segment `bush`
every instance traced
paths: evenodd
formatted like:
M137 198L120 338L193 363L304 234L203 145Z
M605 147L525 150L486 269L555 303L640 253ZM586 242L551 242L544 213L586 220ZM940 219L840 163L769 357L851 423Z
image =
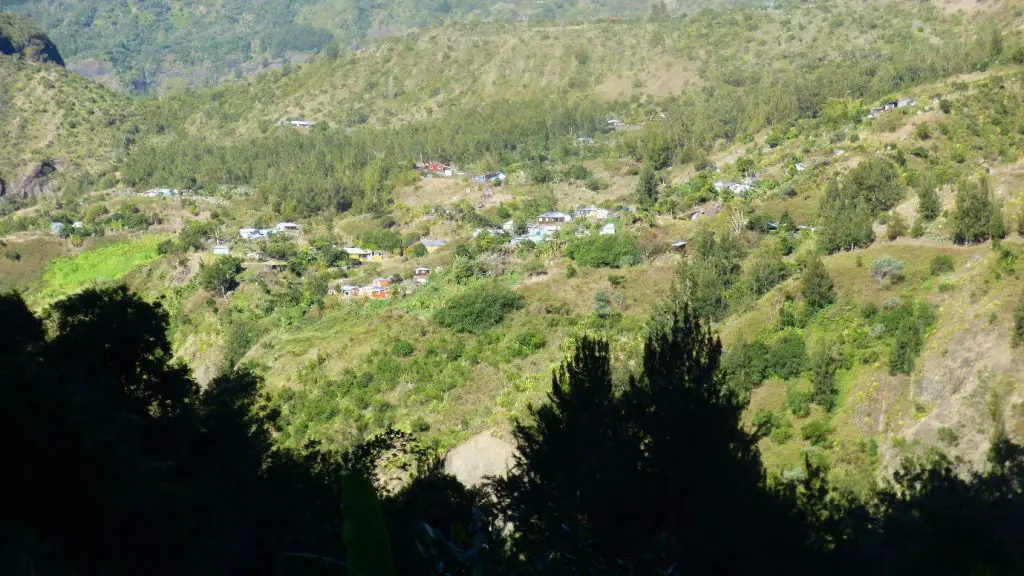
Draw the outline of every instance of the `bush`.
M414 348L412 344L405 340L396 340L392 346L392 355L399 357L406 357L411 356L414 352Z
M419 258L427 255L428 253L427 249L421 243L417 242L411 246L411 250L412 256Z
M952 257L947 254L940 254L932 258L930 265L930 272L932 276L938 276L952 272L954 269L954 262Z
M810 393L792 387L787 390L787 404L792 414L800 418L807 417L810 413L810 403L811 397Z
M778 377L785 380L797 377L803 372L807 358L805 341L798 331L788 330L776 337L767 360L768 371Z
M833 345L823 342L816 347L810 363L810 368L812 387L811 399L829 413L834 409L838 395L838 390L835 383L836 374L841 363L841 358L833 352Z
M1012 345L1015 347L1019 347L1024 341L1024 294L1022 294L1018 301L1014 311L1014 318L1012 338Z
M506 315L523 307L524 298L506 286L496 283L487 283L476 286L449 300L443 308L435 313L435 321L441 326L460 332L478 333L501 323Z
M886 233L888 240L893 241L906 234L907 230L907 225L905 219L897 212L892 212L889 217Z
M901 261L888 255L884 255L873 262L870 268L870 272L873 278L877 281L880 287L887 279L894 284L900 281L903 275L904 265Z
M762 437L770 435L782 426L782 420L780 416L769 410L763 409L759 409L755 414L752 421L755 430L758 437Z
M979 182L967 182L962 184L956 195L954 211L952 215L952 221L953 241L959 244L974 243L989 239L993 221L993 202L985 180Z
M630 234L624 232L615 235L591 236L575 238L568 243L564 253L578 264L593 267L610 267L615 268L638 264L641 260L641 255L635 238Z
M518 334L513 340L511 348L511 352L514 357L527 357L544 348L547 344L546 336L542 332L536 331L529 331Z
M802 437L813 445L817 446L827 442L831 431L830 425L826 419L820 418L806 423L801 428L801 433Z

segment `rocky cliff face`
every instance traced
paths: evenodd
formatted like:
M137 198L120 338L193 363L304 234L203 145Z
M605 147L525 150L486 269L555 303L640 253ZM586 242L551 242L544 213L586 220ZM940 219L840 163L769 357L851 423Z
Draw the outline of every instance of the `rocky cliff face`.
M64 62L62 57L54 44L33 21L23 16L11 13L0 12L0 54L9 55L17 55L33 61L48 63L64 66Z

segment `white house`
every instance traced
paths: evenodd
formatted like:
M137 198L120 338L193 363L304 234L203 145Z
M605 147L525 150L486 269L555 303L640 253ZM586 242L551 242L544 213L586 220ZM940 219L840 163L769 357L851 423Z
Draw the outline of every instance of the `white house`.
M222 244L216 244L213 249L213 253L216 255L229 255L229 246Z
M614 235L616 231L615 224L613 223L608 223L599 230L599 235Z
M574 214L577 218L600 219L605 219L609 218L611 213L608 209L600 208L593 206L583 207L577 209Z
M274 229L277 232L282 232L280 233L289 232L297 232L300 230L299 226L295 223L291 222L283 222L277 224Z
M240 238L244 240L253 240L266 239L270 233L270 229L241 228L238 233Z
M572 216L565 213L554 211L556 212L548 212L538 215L537 222L541 224L557 224L572 222Z
M510 233L514 232L514 220L511 219L506 221L502 224L502 230Z

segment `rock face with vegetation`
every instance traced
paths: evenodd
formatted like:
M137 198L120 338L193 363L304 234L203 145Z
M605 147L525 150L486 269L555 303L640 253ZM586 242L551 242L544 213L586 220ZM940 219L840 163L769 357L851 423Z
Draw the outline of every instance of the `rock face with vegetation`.
M31 19L18 14L7 12L0 12L0 55L14 55L36 62L51 63L64 67L64 61L58 49L50 39Z

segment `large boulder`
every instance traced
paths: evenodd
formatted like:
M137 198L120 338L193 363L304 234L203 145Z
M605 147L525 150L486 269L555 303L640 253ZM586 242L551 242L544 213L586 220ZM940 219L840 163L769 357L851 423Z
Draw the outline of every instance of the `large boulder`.
M0 54L9 55L17 55L32 61L52 63L61 66L65 65L64 61L57 48L45 33L30 19L19 14L4 12L0 12Z
M445 458L445 471L456 477L460 482L468 487L474 487L484 482L487 477L506 475L514 462L515 448L512 444L494 437L488 432L483 432L473 437L465 443L451 450Z

